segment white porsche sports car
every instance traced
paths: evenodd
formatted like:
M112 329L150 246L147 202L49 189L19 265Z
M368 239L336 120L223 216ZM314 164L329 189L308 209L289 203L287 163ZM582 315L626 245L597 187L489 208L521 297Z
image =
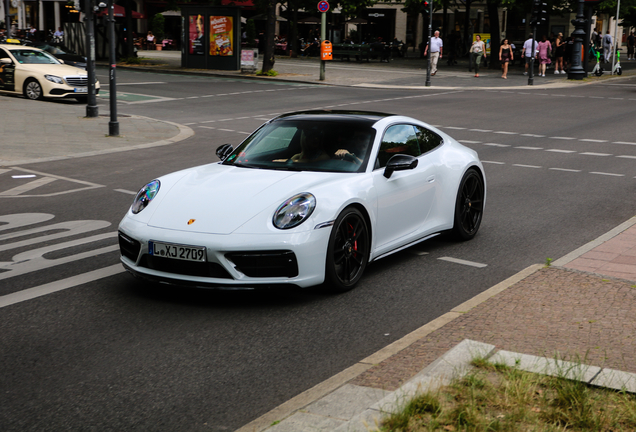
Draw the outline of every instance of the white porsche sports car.
M225 289L250 289L283 285L305 287L322 284L336 291L347 291L355 286L369 263L447 231L464 240L472 239L480 228L486 197L486 183L483 167L476 154L439 130L413 118L372 112L309 111L282 115L265 123L235 149L227 143L216 150L221 161L180 171L152 180L141 189L119 227L119 241L123 266L135 276L155 281L178 285Z

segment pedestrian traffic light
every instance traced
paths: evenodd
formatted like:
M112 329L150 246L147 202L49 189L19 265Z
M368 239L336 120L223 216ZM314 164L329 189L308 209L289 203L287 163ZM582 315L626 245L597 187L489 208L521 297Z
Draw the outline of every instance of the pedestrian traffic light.
M429 1L425 0L421 2L421 13L426 16L428 15L430 10L430 6Z

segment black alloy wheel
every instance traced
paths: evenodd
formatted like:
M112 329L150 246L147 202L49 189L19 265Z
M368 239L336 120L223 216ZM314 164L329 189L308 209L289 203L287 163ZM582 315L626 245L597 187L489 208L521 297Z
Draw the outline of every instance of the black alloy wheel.
M485 191L483 180L477 171L473 167L466 172L461 181L457 196L455 209L453 233L458 240L470 240L476 235L481 223L483 211Z
M370 247L370 237L366 221L361 212L353 207L347 207L338 217L335 222L330 236L327 254L326 271L326 286L330 289L337 292L344 292L353 288L361 278L368 262Z
M32 79L27 80L24 86L23 92L25 97L32 100L41 100L43 97L43 91L41 86L39 82L35 79L31 78Z

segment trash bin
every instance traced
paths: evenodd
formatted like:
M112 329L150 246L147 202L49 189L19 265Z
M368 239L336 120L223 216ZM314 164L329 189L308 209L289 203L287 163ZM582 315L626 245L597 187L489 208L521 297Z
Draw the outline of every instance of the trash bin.
M321 42L320 50L320 54L321 60L333 60L333 51L332 44L330 41L326 40Z

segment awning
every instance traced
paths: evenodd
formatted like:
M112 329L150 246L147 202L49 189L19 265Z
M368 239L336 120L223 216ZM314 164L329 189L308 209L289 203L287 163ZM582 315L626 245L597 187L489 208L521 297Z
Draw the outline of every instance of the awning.
M116 17L125 17L125 9L123 6L117 5L115 3L113 10L113 16ZM147 17L143 14L135 11L132 11L132 18L135 19L144 19ZM103 16L108 15L108 8L105 8L100 10L101 11L95 15L99 16Z
M256 15L250 18L247 19L249 19L261 21L266 21L267 19L267 14L258 14L260 15ZM287 19L281 16L277 15L276 16L276 21L280 22L284 22L288 20Z
M319 24L321 23L321 19L316 17L308 17L306 18L305 18L298 20L298 23L303 24Z

